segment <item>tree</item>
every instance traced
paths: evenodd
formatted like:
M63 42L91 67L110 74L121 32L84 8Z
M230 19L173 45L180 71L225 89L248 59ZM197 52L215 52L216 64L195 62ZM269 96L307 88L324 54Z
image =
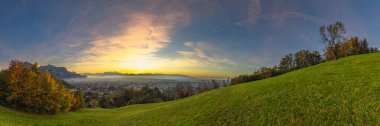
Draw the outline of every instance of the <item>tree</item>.
M335 55L334 47L328 47L326 48L325 57L327 61L332 60L333 60L337 59L337 55Z
M346 31L345 27L343 23L339 21L338 20L335 24L331 24L326 27L327 26L321 26L320 29L320 33L321 39L324 44L326 44L326 53L325 53L327 61L328 60L334 60L337 58L339 45L342 41L343 43L345 39L344 33L345 35Z
M314 51L310 54L309 55L309 61L310 65L315 65L320 63L324 61L323 60L322 57L318 51Z
M338 49L338 55L336 56L341 57L345 57L350 55L351 53L350 49L351 49L349 45L347 43L344 43L340 44L340 45Z
M314 51L312 52L308 50L303 50L296 52L294 58L295 56L294 60L296 65L295 64L296 69L297 67L298 69L307 67L318 64L322 62L322 58L318 51Z
M358 37L353 37L349 39L345 44L346 45L348 49L349 55L355 55L360 54L361 51L359 45L359 41Z
M76 91L74 95L75 95L75 103L73 108L76 109L84 108L85 106L85 102L84 95L82 90L77 90L79 91Z
M177 84L175 87L175 91L177 95L176 94L176 99L184 98L189 96L193 95L194 91L193 87L189 84Z
M302 50L295 53L295 58L296 68L304 68L310 66L309 60L309 56L310 52L307 50Z
M370 53L369 52L368 43L366 39L359 41L360 54Z
M99 106L99 101L96 99L91 99L90 102L90 106L91 108L95 108Z
M290 54L285 55L281 60L279 65L277 66L279 66L279 70L281 73L285 73L291 71L295 68L295 63L293 59L294 59L293 56L294 55L290 53Z
M216 80L212 80L211 84L212 82L212 88L215 89L219 88L219 84Z
M272 76L282 75L280 74L282 74L278 66L276 65L275 64L272 68L273 72Z
M250 81L256 80L259 80L271 77L274 75L274 70L271 68L266 67L262 67L260 68L254 72L252 76L253 80Z
M375 53L379 52L378 48L374 47L370 47L369 52L370 53Z
M230 83L232 83L229 85L233 85L242 83L249 82L254 80L252 76L248 75L240 75L238 76L237 76L233 78L232 78Z
M6 75L5 79L7 83L6 90L4 91L7 95L5 100L13 106L17 106L19 102L20 103L21 103L22 93L23 90L25 85L23 83L21 79L22 79L24 68L23 63L20 61L12 60L8 69L8 70L5 71Z
M23 62L18 60L12 60L10 63L9 68L3 71L1 75L1 85L0 89L2 101L4 105L29 112L32 112L42 114L51 114L73 110L76 100L74 96L74 92L65 89L62 83L54 78L48 71L41 72L36 64L30 65L32 66L25 67Z
M6 104L5 100L7 95L5 91L6 91L7 87L5 79L5 73L2 69L2 71L0 71L0 103L1 105L5 105Z
M197 87L198 94L199 93L200 93L211 90L212 89L212 85L210 85L206 83L199 83Z

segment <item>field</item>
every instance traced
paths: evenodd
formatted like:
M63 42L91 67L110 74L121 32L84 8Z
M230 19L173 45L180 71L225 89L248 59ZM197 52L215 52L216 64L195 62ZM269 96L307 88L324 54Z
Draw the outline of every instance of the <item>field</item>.
M336 61L328 62L275 77L267 79L214 90L183 99L170 102L129 106L117 109L84 109L79 111L46 116L22 113L2 107L0 107L0 125L82 125L167 125L375 125L380 124L380 53L375 54L359 55L340 59Z

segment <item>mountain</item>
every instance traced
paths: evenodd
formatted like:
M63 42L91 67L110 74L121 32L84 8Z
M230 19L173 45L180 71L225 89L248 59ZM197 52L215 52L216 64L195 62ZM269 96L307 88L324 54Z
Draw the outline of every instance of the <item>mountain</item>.
M39 67L41 71L43 71L47 70L57 79L64 80L62 79L73 78L84 78L87 76L78 74L75 72L68 71L65 67L59 67L49 64L50 65L42 66ZM24 62L24 66L27 67L31 67L32 65L32 64L28 62Z
M218 89L202 93L186 98L174 101L158 103L137 105L133 105L115 109L86 109L69 113L49 116L28 114L12 110L4 107L0 107L0 125L75 125L79 126L90 125L379 125L380 115L380 53L352 56L334 61L327 62L274 77L258 81L251 82Z
M187 76L188 75L174 74L152 74L154 73L150 74L124 74L117 72L105 72L103 73L98 73L94 74L86 73L83 75L92 76L130 76L142 78L153 79L196 79L195 77Z
M76 78L84 78L87 76L85 76L78 74L75 72L68 71L65 67L57 67L53 65L49 65L51 64L44 66L40 66L40 70L44 71L47 70L56 78L59 79Z

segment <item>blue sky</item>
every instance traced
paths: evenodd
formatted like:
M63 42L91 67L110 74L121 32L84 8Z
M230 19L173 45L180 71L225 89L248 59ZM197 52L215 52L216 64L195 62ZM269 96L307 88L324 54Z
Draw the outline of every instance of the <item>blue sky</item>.
M323 46L319 39L319 26L333 23L338 20L342 21L348 30L347 37L356 36L367 39L371 46L379 47L380 16L378 16L380 1L376 0L361 1L353 0L314 0L212 0L207 1L201 0L176 1L172 0L131 0L97 1L67 0L63 1L41 0L2 0L0 4L0 66L5 68L10 59L19 59L46 64L65 66L70 70L80 72L92 72L117 71L127 73L171 73L186 74L196 76L232 76L240 74L251 73L259 66L274 66L283 55L303 49L323 51Z

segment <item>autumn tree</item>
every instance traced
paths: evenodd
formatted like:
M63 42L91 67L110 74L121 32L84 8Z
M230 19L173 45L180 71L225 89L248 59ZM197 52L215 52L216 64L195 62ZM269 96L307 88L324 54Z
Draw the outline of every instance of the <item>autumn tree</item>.
M274 69L267 67L262 67L260 68L254 72L252 76L253 76L253 80L257 80L264 79L270 77L272 77L273 76L275 72Z
M321 39L324 44L326 44L326 51L325 56L327 60L334 60L337 58L339 46L340 43L344 42L345 38L344 33L345 35L346 31L345 27L343 23L339 21L336 22L336 23L328 25L327 27L325 26L321 26L320 29L320 33Z
M51 114L61 112L66 112L74 109L75 104L82 104L76 102L76 98L74 93L64 88L62 83L54 78L48 71L40 71L36 64L26 67L22 61L12 60L10 63L9 68L2 72L1 76L2 80L0 89L2 101L7 106L30 112L42 114Z
M344 43L340 44L340 45L338 49L338 53L337 57L345 57L350 55L350 47L347 43Z

